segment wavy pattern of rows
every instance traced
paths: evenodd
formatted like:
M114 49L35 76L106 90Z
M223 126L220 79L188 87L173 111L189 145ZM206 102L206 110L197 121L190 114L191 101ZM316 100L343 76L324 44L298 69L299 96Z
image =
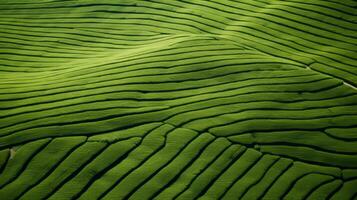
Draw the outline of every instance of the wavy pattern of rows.
M349 0L142 0L0 0L0 200L26 199L30 200L105 199L159 199L163 200L178 199L188 200L195 199L267 199L271 200L286 199L331 199L338 200L357 199L357 1Z

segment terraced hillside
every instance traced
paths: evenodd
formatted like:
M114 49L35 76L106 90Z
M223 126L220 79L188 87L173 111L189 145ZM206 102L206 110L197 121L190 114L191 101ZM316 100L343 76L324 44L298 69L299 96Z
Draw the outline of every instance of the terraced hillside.
M221 199L316 200L330 199L337 200L357 199L357 1L351 0L100 0L0 0L0 200L11 200L127 199L134 200L156 199L161 200Z

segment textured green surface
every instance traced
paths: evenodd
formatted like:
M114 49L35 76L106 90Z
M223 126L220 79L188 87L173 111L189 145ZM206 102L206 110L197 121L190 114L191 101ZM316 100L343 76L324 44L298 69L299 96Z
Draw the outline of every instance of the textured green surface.
M157 199L164 200L263 199L274 200L283 199L338 200L357 199L357 0L142 0L0 0L0 200L26 199L30 200L105 199Z

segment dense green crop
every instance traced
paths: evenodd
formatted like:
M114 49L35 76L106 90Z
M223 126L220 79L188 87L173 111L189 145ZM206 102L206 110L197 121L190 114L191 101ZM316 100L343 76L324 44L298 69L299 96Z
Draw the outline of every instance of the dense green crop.
M321 200L325 199L344 200L357 199L357 1L351 0L130 0L0 0L0 200L26 199L30 200L105 199L154 199L167 200L216 199Z

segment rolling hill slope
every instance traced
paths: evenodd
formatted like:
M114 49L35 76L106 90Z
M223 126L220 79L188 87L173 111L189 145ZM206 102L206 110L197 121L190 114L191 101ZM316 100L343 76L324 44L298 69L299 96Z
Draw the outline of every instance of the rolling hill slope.
M35 200L40 199L60 200L75 199L158 199L162 200L177 199L187 200L196 199L289 199L331 199L338 200L357 199L357 0L315 0L253 0L102 0L0 0L0 199L8 200L21 199Z

